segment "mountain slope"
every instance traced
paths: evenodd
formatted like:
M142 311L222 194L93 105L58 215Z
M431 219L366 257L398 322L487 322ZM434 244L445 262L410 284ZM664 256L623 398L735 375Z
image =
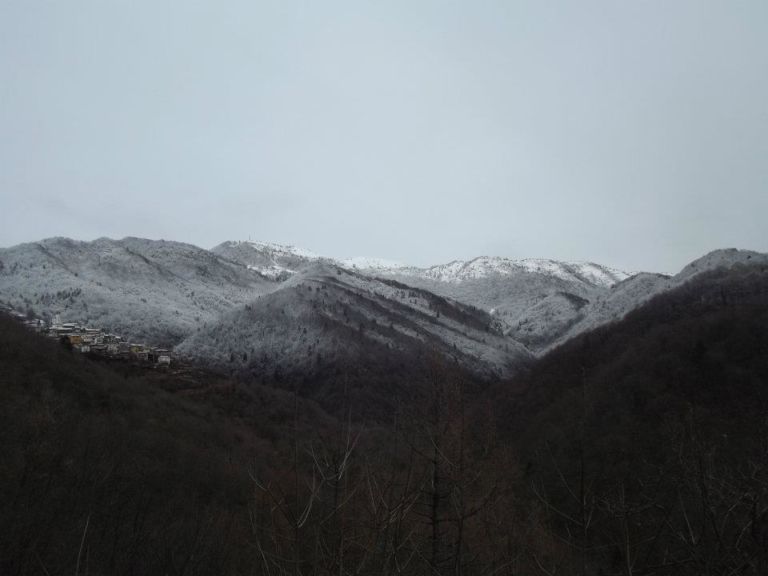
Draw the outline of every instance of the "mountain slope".
M608 292L610 286L627 278L629 274L592 263L570 263L539 259L515 260L497 257L480 257L465 261L459 260L446 264L421 268L375 259L362 258L342 260L335 260L293 247L254 242L226 242L212 249L217 253L241 263L270 277L287 278L314 262L327 262L372 277L390 278L481 309L494 315L503 325L507 335L534 350L542 349L558 338L579 320L582 306Z
M570 282L581 282L587 284L606 287L628 277L627 273L592 263L569 263L546 259L529 259L515 260L507 258L482 256L466 261L460 260L423 269L411 268L386 270L387 272L452 283L495 276L499 277L516 276L526 273L555 277Z
M179 574L178 566L188 562L186 574L233 574L245 572L257 559L246 551L250 529L247 506L252 487L245 468L254 457L250 432L214 411L173 396L139 378L128 377L95 364L38 335L33 334L0 314L0 454L0 525L13 528L0 531L0 574L74 574L86 571L95 574Z
M332 260L299 248L254 242L226 242L208 251L187 244L131 238L82 242L56 238L0 250L0 300L20 310L30 309L38 315L60 314L62 319L92 324L128 337L171 345L186 341L180 350L197 358L235 365L254 365L257 355L265 370L290 365L294 371L311 367L306 358L350 358L371 346L402 352L410 348L448 350L462 366L481 374L507 374L531 353L540 355L584 332L619 319L653 296L680 285L715 267L766 262L768 255L738 250L719 250L696 260L674 277L643 273L632 276L593 263L572 264L548 260L515 260L484 257L421 269L373 259ZM256 297L270 295L264 302L301 317L302 338L295 339L294 325L283 324ZM334 290L327 300L344 303L345 315L333 309L319 314L324 298L306 299L310 286ZM212 342L216 331L241 333L241 341L232 345ZM249 332L235 316L253 317L263 313ZM338 331L348 335L330 344L325 334ZM473 323L480 317L489 334L479 335ZM361 339L348 334L352 328L366 335ZM448 311L464 314L449 318ZM438 319L436 309L447 313ZM308 290L301 296L300 285Z
M671 277L665 275L642 273L629 278L611 287L607 292L600 294L582 310L576 322L541 350L545 352L569 340L582 333L607 323L621 319L627 314L657 295L681 286L702 274L718 269L729 270L735 267L768 264L768 254L745 250L723 249L711 252L685 266L679 273Z
M507 258L482 256L469 260L457 260L444 264L421 268L383 259L362 257L342 259L329 258L295 246L249 241L227 241L213 248L213 252L270 276L284 275L289 276L299 271L305 266L316 261L330 263L368 275L409 277L446 283L457 283L491 277L517 276L527 273L558 278L567 282L578 282L590 285L608 287L631 276L624 272L589 262L571 263L545 259L529 259L515 260Z
M287 279L307 265L317 261L326 259L310 251L296 247L263 242L239 241L227 241L210 249L213 253L241 264L267 277L278 281Z
M486 375L510 373L530 356L524 347L503 335L499 324L487 313L391 280L370 278L329 264L315 264L283 284L281 288L227 314L218 323L196 332L175 349L180 354L242 369L247 368L269 373L313 374L329 364L337 366L367 364L372 367L398 366L412 362L415 356L436 350L471 371Z
M339 267L370 275L394 273L398 271L412 268L405 265L385 259L362 257L349 258L341 260L323 256L308 250L290 245L283 245L265 242L243 241L226 241L214 247L211 251L215 253L242 264L268 277L283 280L288 278L310 264L319 262L333 264Z
M766 464L768 441L768 263L752 264L758 257L731 253L729 258L705 257L696 267L699 272L681 284L654 297L620 321L580 335L535 362L525 374L496 386L489 401L497 408L497 427L519 456L525 472L518 481L517 495L528 493L532 516L538 513L544 526L531 553L546 563L550 573L622 573L691 576L702 574L765 574L768 567L768 468ZM703 272L705 262L717 267Z
M89 242L78 242L61 237L0 250L0 299L18 309L32 308L38 316L60 314L63 321L77 321L93 324L129 337L169 344L177 342L196 327L217 318L223 312L273 288L273 282L239 264L188 244L132 238L113 240L104 238Z

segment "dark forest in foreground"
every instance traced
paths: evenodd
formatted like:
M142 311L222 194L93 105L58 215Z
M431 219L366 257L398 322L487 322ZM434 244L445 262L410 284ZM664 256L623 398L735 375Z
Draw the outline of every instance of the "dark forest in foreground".
M187 574L473 574L762 575L768 572L768 267L740 265L728 271L713 271L656 298L621 321L580 336L535 363L512 381L479 382L436 355L396 374L372 373L363 366L328 372L318 382L231 377L203 371L192 381L92 362L23 330L7 318L0 321L0 574Z

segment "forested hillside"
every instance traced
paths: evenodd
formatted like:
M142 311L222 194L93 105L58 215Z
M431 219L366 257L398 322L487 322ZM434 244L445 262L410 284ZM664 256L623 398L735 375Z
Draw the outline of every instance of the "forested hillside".
M274 288L273 282L257 273L211 252L185 243L128 237L120 240L101 238L87 243L59 237L0 249L0 300L18 310L48 319L58 314L64 322L78 322L158 345L172 345L197 328L217 319L221 314Z
M249 473L257 463L273 460L275 451L285 449L280 440L284 427L305 431L322 430L328 421L319 410L275 390L251 386L245 389L212 373L201 372L194 381L120 366L110 368L88 360L67 348L31 333L0 314L0 526L0 574L249 574L255 558L249 544L252 532L250 513L253 485ZM257 418L252 411L260 405Z
M768 569L768 268L765 264L714 270L673 291L660 295L619 323L599 329L571 341L535 364L527 375L496 389L498 423L505 438L516 445L530 499L541 507L551 538L549 548L538 553L542 568L552 574L765 574Z
M196 377L93 363L0 318L0 450L0 523L14 528L0 533L0 571L4 574L466 574L764 575L768 565L768 267L745 265L703 273L687 284L660 295L619 322L585 334L548 354L510 381L477 381L435 352L415 358L419 371L368 373L351 365L324 374L321 387L311 378L276 378L274 374L195 372Z

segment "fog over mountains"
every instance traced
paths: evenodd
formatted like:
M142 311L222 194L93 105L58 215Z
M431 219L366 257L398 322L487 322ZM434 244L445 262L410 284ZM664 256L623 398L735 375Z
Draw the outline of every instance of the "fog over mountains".
M620 318L655 295L681 285L707 269L768 262L767 254L730 249L713 252L688 265L674 277L646 272L631 274L596 264L483 257L422 268L369 258L342 260L323 257L304 249L267 243L227 241L208 251L185 243L130 238L82 242L58 237L0 250L0 302L45 318L58 313L64 321L78 321L155 344L174 345L178 355L234 369L304 373L357 362L405 365L416 356L437 352L480 376L506 376L531 359L585 331Z

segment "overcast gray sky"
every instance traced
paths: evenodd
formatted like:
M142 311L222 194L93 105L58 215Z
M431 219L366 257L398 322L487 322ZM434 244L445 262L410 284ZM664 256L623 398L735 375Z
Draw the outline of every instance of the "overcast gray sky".
M143 0L0 0L0 247L56 235L85 239L130 235L186 241L208 248L226 239L255 239L296 244L330 256L377 256L421 265L480 255L590 260L630 269L673 271L712 248L733 246L768 251L768 7L766 0L550 1L420 1L342 2Z

